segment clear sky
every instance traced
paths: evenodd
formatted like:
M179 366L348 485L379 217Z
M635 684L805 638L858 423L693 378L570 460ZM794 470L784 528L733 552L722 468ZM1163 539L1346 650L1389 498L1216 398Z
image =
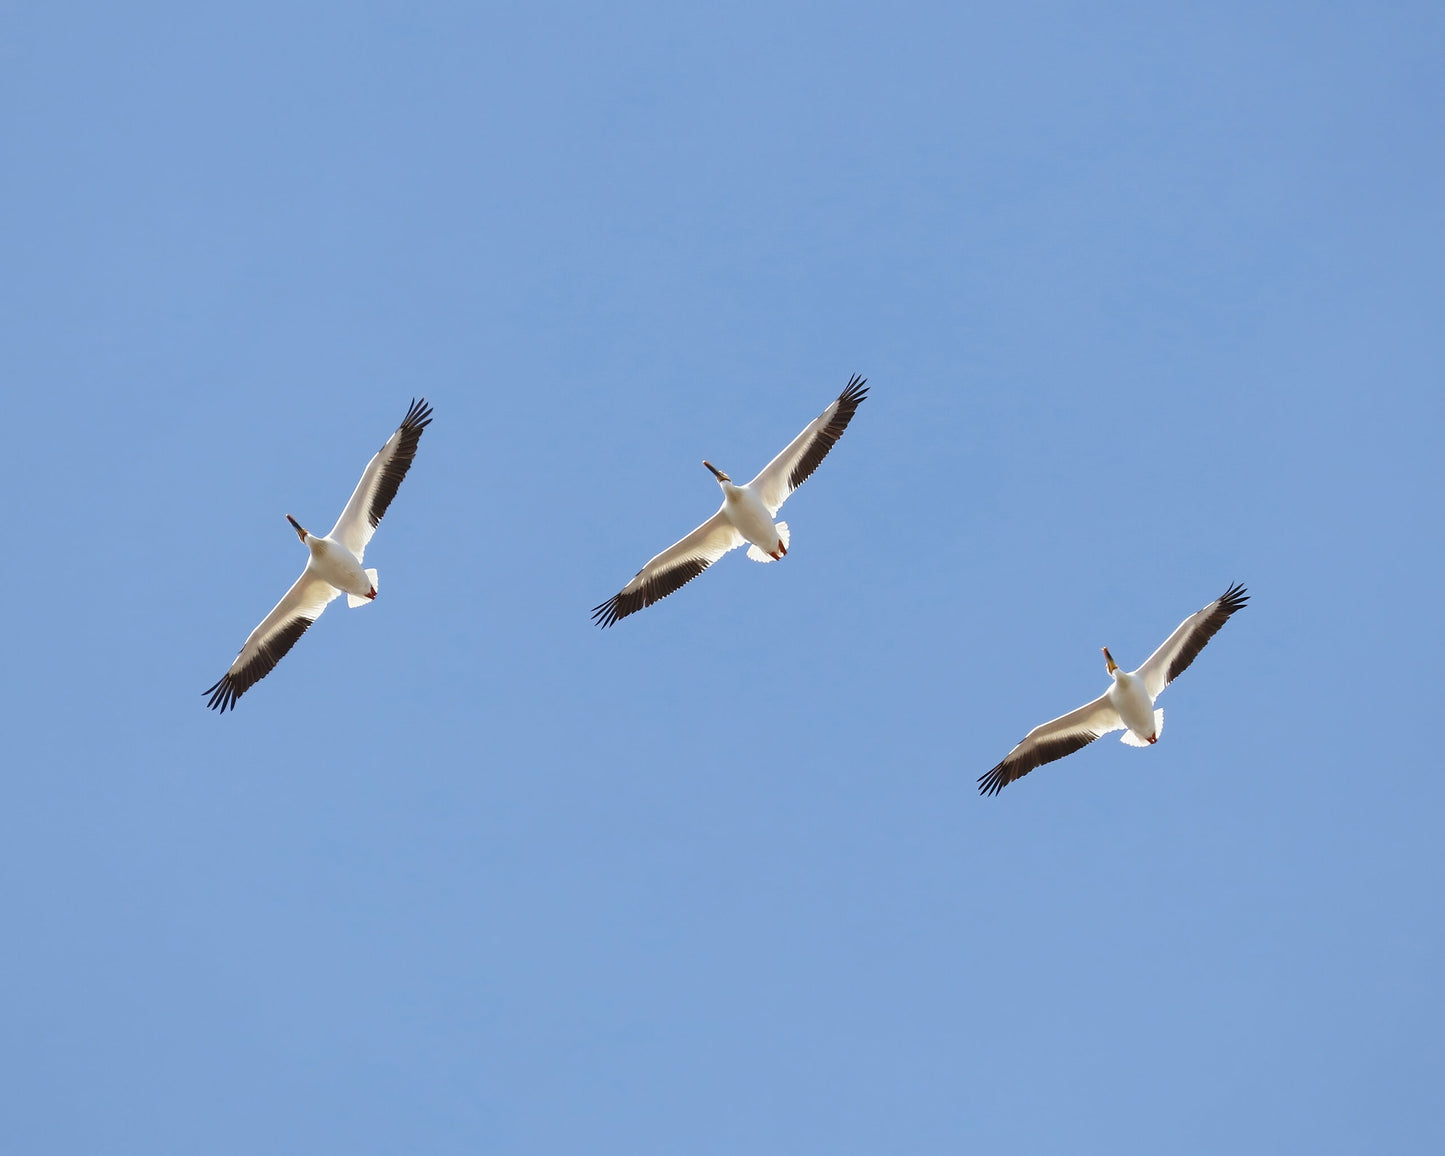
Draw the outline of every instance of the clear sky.
M1445 11L1437 4L193 4L144 3L8 4L0 13L0 293L10 494L1 583L7 615L0 823L0 1148L19 1153L1151 1153L1445 1151L1440 756L1442 323L1445 319ZM338 602L231 715L209 713L202 696L305 560L283 515L328 528L370 456L420 395L437 415L369 553L382 596L358 611ZM766 568L736 552L664 603L600 632L588 612L718 504L702 458L749 477L857 374L873 391L837 448L787 507L792 553ZM1103 644L1128 667L1236 579L1253 597L1165 697L1166 734L1142 752L1108 738L983 800L974 782L1032 726L1104 690Z

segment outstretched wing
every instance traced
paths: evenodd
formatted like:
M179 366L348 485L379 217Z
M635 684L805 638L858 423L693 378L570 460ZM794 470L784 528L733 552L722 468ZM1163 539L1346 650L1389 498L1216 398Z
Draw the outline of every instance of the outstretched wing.
M1134 674L1142 678L1151 700L1190 665L1208 642L1232 615L1246 604L1248 597L1244 585L1235 584L1216 600L1187 618L1176 629Z
M867 396L866 379L855 375L838 397L753 479L750 485L757 492L770 513L775 516L785 501L812 473L842 435L862 400Z
M997 794L1003 787L1038 767L1066 756L1084 747L1105 733L1125 728L1123 721L1105 694L1087 705L1034 728L1003 760L978 779L980 792L985 795Z
M651 559L619 593L593 610L592 619L604 629L624 617L653 604L684 585L729 551L743 544L745 539L720 509L716 514L681 540Z
M210 696L208 706L223 713L229 708L233 709L238 697L268 674L323 611L329 602L339 596L340 591L315 575L308 568L249 636L237 657L223 678L202 693Z
M401 424L369 462L358 484L329 536L345 545L361 560L364 556L364 551L411 465L422 433L431 420L432 409L423 398L413 402Z

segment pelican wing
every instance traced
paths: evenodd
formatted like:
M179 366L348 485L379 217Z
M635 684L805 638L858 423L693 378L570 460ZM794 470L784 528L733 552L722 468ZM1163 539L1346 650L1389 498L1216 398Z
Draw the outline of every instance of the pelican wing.
M867 392L865 378L854 375L842 392L819 417L812 422L752 480L751 485L774 517L785 501L812 473L842 435Z
M1189 666L1208 642L1222 627L1231 615L1243 607L1249 598L1243 585L1235 584L1212 603L1185 619L1134 674L1142 678L1150 699L1154 698Z
M593 610L592 619L604 628L624 617L653 604L684 585L729 551L742 545L746 540L721 510L681 540L651 559L619 593Z
M368 464L357 486L329 536L345 545L361 560L364 556L364 551L411 465L423 430L431 421L432 408L423 400L414 400L403 421Z
M1105 733L1125 728L1123 721L1105 695L1067 714L1036 727L998 764L978 779L980 792L985 795L997 794L1003 787L1040 766L1059 759L1084 747Z
M251 633L234 662L223 678L202 693L210 696L208 706L223 713L228 707L232 709L242 694L270 672L332 600L340 595L340 591L312 573L308 567L268 615Z

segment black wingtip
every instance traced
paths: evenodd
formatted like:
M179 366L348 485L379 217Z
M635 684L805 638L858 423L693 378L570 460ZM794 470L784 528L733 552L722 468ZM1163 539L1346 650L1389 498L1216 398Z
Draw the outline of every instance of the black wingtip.
M1229 587L1223 595L1217 600L1222 608L1231 614L1243 608L1250 598L1245 587L1242 583L1235 583Z
M855 374L850 379L842 392L839 396L839 400L856 405L867 396L866 377Z
M413 400L399 428L421 430L431 423L433 410L424 397Z
M229 672L213 686L200 693L206 696L210 696L207 707L223 714L227 709L233 709L240 694Z

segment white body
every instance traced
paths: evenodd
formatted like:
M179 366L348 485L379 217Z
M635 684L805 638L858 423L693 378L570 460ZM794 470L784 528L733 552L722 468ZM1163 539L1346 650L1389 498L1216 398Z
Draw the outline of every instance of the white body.
M1156 712L1153 707L1154 698L1150 695L1140 672L1128 673L1117 667L1112 673L1114 681L1105 696L1126 729L1121 741L1129 745L1144 746L1157 741L1162 727L1162 710Z
M308 534L305 542L311 554L305 570L357 600L353 605L363 601L369 601L374 591L375 571L367 572L362 565L362 559L344 545L329 537L319 537Z
M749 556L760 561L770 561L776 559L786 547L787 531L786 523L775 523L771 514L753 485L738 486L730 482L720 483L725 498L719 512L741 535L765 557L760 558L750 549Z

